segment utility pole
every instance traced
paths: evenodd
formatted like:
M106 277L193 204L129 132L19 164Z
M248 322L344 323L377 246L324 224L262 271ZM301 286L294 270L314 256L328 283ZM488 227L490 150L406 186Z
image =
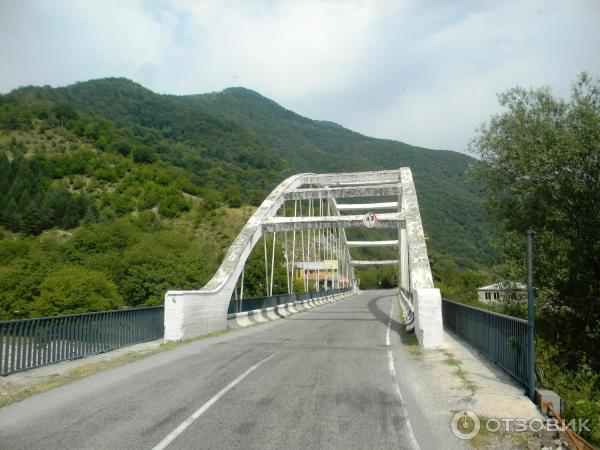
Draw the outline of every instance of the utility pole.
M535 327L534 304L533 279L533 238L534 232L530 229L526 231L527 239L527 288L528 310L528 375L529 395L532 401L535 401Z

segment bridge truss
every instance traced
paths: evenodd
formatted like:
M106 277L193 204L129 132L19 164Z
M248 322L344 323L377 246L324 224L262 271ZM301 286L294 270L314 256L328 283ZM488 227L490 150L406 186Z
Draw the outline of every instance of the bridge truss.
M165 340L170 341L184 339L226 328L227 312L231 298L244 298L244 266L251 252L262 238L265 264L265 295L272 296L276 263L285 265L287 293L295 293L295 269L301 268L301 289L335 289L349 285L356 288L355 267L374 265L395 265L398 269L399 297L404 314L422 346L429 348L439 347L443 340L440 291L434 288L414 184L409 167L386 171L323 174L305 173L292 176L275 188L248 221L230 247L221 265L213 277L202 289L193 291L168 291L165 296ZM397 230L397 240L348 240L345 233L347 228L385 228ZM351 257L350 248L387 247L397 248L397 258L382 260L356 260ZM283 244L284 261L276 261L275 242ZM336 269L325 274L318 273L326 264ZM267 244L270 234L271 248Z

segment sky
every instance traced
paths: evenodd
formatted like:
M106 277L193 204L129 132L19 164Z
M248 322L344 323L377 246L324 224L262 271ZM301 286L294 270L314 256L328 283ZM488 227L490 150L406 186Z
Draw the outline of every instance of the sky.
M496 94L516 85L527 87L549 86L556 95L568 98L573 80L584 70L594 75L600 75L600 0L394 0L230 0L115 1L111 0L0 0L0 94L25 85L64 86L78 81L113 76L127 77L159 93L188 94L218 91L231 86L248 87L294 111L314 119L329 120L366 135L397 140L424 147L464 151L478 126L500 111Z

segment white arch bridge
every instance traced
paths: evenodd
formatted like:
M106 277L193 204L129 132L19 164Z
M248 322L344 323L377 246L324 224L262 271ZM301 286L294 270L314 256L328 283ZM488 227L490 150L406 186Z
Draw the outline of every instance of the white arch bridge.
M274 189L248 221L229 249L221 265L211 280L202 289L193 291L168 291L165 296L165 340L182 340L226 328L228 307L233 298L243 297L244 283L244 265L255 246L263 236L265 267L265 295L273 295L276 241L283 245L284 260L277 263L285 265L287 290L288 294L294 294L300 285L301 291L350 287L357 289L353 267L368 265L397 265L399 293L405 315L410 321L421 345L427 348L434 348L442 344L443 332L440 291L434 288L414 184L409 167L385 171L319 174L307 173L295 175L287 179ZM346 239L345 228L385 228L397 230L397 239L351 241ZM352 260L349 247L396 247L398 251L396 259L376 260ZM271 235L271 249L267 248L267 235Z

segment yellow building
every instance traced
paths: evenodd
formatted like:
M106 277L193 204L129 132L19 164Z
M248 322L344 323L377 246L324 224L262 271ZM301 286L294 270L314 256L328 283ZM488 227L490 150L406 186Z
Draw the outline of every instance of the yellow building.
M323 260L325 261L303 262L294 263L294 281L301 281L305 279L314 283L318 278L320 285L326 283L331 286L332 282L341 286L348 286L348 279L339 274L338 260Z

